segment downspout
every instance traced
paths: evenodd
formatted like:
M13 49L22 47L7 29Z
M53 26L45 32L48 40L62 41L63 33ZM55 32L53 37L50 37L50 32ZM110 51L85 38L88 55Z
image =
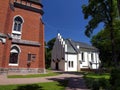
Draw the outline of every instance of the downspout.
M77 71L80 71L80 67L79 58L79 52L77 55Z
M68 53L67 56L67 72L68 70L68 65L69 67L68 63L69 65L68 58Z

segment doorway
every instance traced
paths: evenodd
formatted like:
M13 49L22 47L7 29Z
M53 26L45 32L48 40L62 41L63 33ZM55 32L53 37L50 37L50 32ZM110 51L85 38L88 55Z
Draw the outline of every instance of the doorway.
M56 70L59 70L59 64L60 63L56 62Z

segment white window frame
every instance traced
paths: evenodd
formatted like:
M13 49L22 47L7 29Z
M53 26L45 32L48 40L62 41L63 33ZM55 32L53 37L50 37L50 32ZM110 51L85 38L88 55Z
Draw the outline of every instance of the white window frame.
M13 64L14 63L9 63L9 66L18 66L19 64L19 56L21 52L21 50L19 46L17 45L12 45L11 48L16 47L17 47L19 51L18 56L18 58L17 63ZM11 52L10 53L11 55Z
M13 19L12 32L12 37L16 39L21 39L22 31L22 29L24 21L23 17L19 15L16 15ZM20 31L15 31L14 28L15 22L15 18L16 18L19 17L21 18L23 22L22 21ZM17 37L13 36L15 35L20 35Z

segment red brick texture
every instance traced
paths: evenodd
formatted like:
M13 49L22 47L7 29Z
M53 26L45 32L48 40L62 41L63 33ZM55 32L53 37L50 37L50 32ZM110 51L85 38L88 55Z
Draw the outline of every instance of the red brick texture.
M3 45L0 41L0 67L5 68L27 68L27 61L28 55L29 53L37 55L35 61L31 62L31 64L30 68L36 68L45 69L45 64L44 47L44 25L41 20L42 15L39 13L38 13L31 11L19 8L14 7L14 10L11 9L9 3L10 0L1 0L0 3L0 33L8 34L12 34L12 29L14 17L18 15L22 17L24 21L22 28L22 31L21 40L25 40L39 42L40 44L40 46L35 46L25 45L15 44L18 45L20 47L21 51L19 55L18 66L9 66L9 63L10 51L12 44L13 46L12 39L7 38L7 42L4 44ZM33 6L37 8L43 8L39 5L32 3L32 7ZM11 1L10 3L13 3L12 0ZM21 0L16 0L19 1Z

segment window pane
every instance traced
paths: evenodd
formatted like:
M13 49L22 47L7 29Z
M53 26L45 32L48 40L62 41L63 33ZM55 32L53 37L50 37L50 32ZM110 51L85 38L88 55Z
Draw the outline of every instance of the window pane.
M19 16L15 18L14 21L14 30L17 31L21 31L21 26L23 22L24 21L20 18L22 17L20 17Z
M93 62L94 61L93 54L92 52L91 57L91 61Z
M84 61L84 53L82 51L82 61Z
M17 28L17 23L15 21L14 25L14 29L16 32Z
M69 62L69 68L70 66L70 60Z
M31 54L28 54L28 62L31 61Z
M21 24L18 24L18 27L17 31L21 31Z
M18 53L11 53L10 55L10 59L9 63L17 64L18 58Z
M73 61L71 61L71 67L73 67Z

